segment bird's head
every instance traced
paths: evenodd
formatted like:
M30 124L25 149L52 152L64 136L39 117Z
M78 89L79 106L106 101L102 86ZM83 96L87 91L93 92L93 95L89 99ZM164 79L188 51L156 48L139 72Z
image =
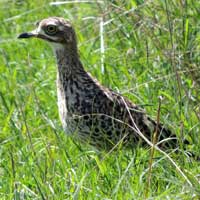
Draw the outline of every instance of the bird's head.
M76 49L76 35L71 23L63 18L57 17L49 17L51 18L44 19L36 23L37 26L36 29L30 32L26 32L19 35L18 38L31 38L33 37L42 39L50 43L53 48L63 47L74 48Z

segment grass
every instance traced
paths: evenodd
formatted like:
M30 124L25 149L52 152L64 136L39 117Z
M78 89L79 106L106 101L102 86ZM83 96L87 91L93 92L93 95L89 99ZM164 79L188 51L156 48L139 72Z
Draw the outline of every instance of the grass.
M152 164L150 184L147 184L150 153L149 149L137 147L132 151L118 150L109 154L102 152L97 152L89 146L83 146L64 134L58 116L56 101L56 66L52 51L43 41L34 40L26 41L17 40L17 35L25 31L34 29L34 22L49 16L60 16L70 19L73 23L77 31L81 59L86 69L103 84L123 94L134 102L143 106L152 117L156 119L159 102L158 97L162 96L160 120L174 131L181 140L184 136L192 143L186 149L200 155L200 141L200 88L200 27L199 16L200 2L191 0L180 1L176 0L152 1L135 0L129 1L93 1L89 3L73 2L61 5L50 5L50 1L39 2L34 0L20 1L2 1L0 3L0 82L1 86L0 97L0 199L115 199L199 199L200 193L199 175L200 171L199 162L188 159L180 146L180 155L169 155L183 172L187 179L182 175L170 161L162 154L155 152ZM100 24L103 19L104 25L100 36Z

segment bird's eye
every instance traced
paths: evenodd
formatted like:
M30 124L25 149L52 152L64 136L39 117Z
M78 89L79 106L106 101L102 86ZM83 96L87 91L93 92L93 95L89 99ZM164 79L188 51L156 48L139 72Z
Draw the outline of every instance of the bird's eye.
M57 26L53 25L48 25L46 28L46 33L49 35L55 35L57 32Z

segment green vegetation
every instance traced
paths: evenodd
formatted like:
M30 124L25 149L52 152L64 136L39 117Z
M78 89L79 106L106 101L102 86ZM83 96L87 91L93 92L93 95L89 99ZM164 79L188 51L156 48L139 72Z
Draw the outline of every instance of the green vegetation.
M36 21L51 16L60 16L70 19L76 28L79 44L81 59L86 69L103 84L122 93L134 102L143 106L152 117L156 119L158 106L158 97L162 95L161 114L161 121L174 131L180 139L180 144L184 136L192 143L186 149L200 155L200 33L200 1L190 0L160 0L151 1L137 0L127 1L119 0L84 3L79 2L59 5L50 5L50 1L41 2L34 0L20 1L7 1L1 0L0 7L0 111L0 200L17 199L121 199L199 199L200 193L200 167L199 162L188 158L184 153L182 144L178 155L169 154L184 174L185 178L163 154L156 152L154 156L150 184L147 184L150 153L149 148L136 147L133 151L119 150L111 153L97 152L90 147L81 144L67 136L63 131L58 116L56 101L56 63L51 49L45 42L38 40L20 41L16 39L18 34L33 29ZM102 18L104 22L102 40L105 46L101 48L100 26ZM102 68L102 53L105 49L105 55Z

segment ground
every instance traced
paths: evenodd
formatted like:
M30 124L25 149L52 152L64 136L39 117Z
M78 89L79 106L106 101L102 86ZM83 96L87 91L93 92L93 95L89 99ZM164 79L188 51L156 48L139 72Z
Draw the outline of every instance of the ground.
M183 1L174 0L154 1L133 0L128 2L124 1L70 1L70 3L56 5L50 1L44 1L39 4L37 0L27 1L0 1L0 17L1 21L0 32L0 111L0 199L146 199L198 199L200 195L200 186L199 181L200 167L199 162L185 156L181 140L186 137L191 143L186 149L200 155L200 107L199 102L200 70L200 51L199 16L200 2L191 0ZM160 120L180 138L180 154L169 154L174 163L157 151L150 157L150 149L137 147L131 151L120 149L114 152L100 152L69 137L63 131L59 120L56 102L56 65L52 50L45 42L37 40L25 41L17 40L18 34L34 29L34 22L50 16L61 16L71 20L77 32L81 59L86 69L104 85L111 88L127 97L132 101L144 107L152 118L156 119L159 101L159 96L162 96ZM152 165L152 171L148 170Z

